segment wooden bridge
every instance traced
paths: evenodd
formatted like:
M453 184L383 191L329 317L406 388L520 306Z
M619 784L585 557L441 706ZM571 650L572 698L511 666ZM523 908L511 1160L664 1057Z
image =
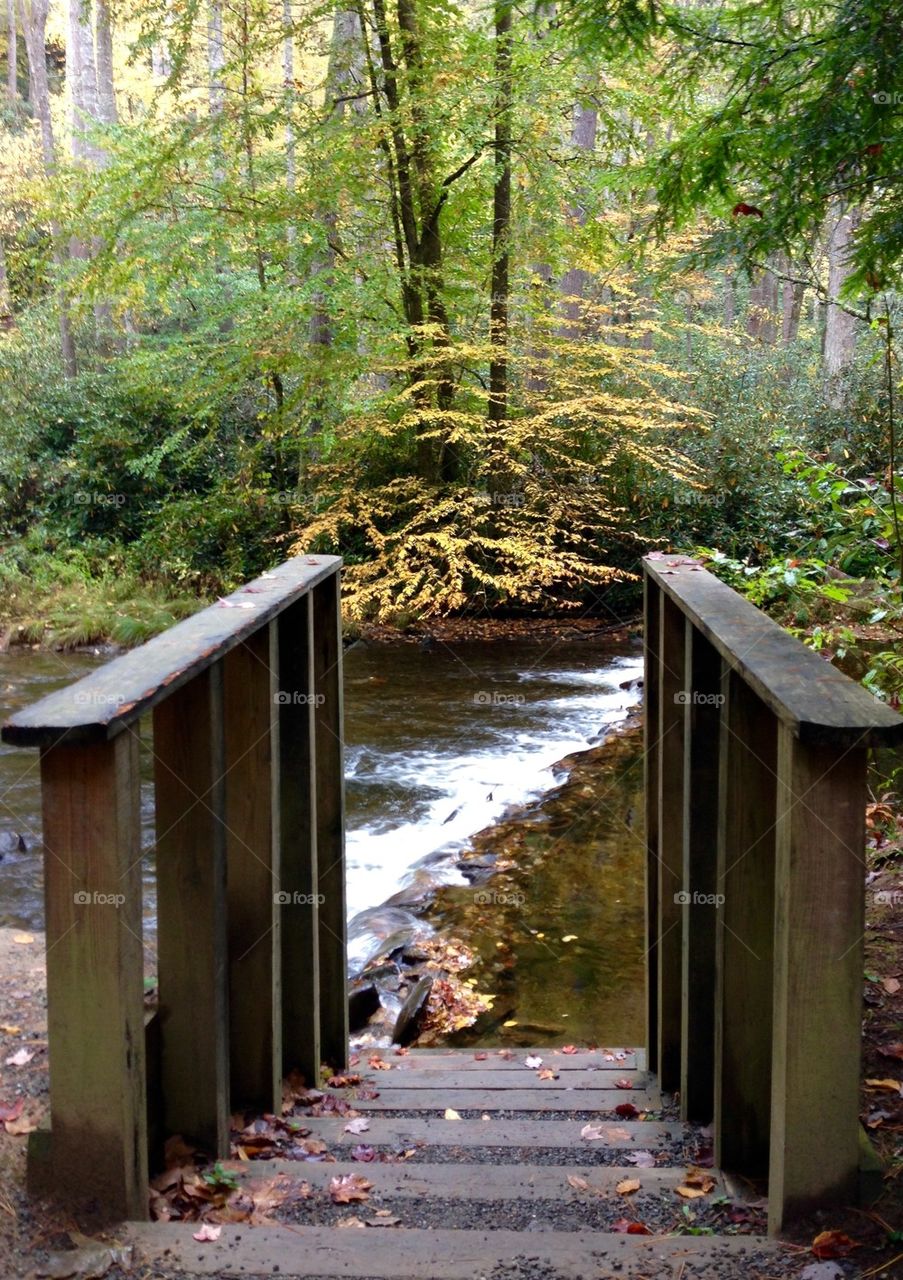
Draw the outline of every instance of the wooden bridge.
M297 1121L322 1144L326 1162L282 1167L315 1206L329 1179L363 1173L371 1183L366 1221L392 1217L393 1231L340 1231L313 1210L290 1228L226 1225L218 1242L196 1245L190 1223L147 1224L149 1174L161 1167L165 1139L178 1134L216 1160L230 1157L233 1111L280 1116L284 1074L295 1071L316 1087L324 1060L338 1071L347 1065L339 561L329 556L294 559L146 644L16 715L3 728L4 741L41 748L46 895L51 1117L29 1150L31 1184L123 1219L145 1255L203 1273L470 1279L522 1254L574 1277L605 1265L620 1275L705 1275L706 1258L742 1253L745 1276L772 1260L767 1241L627 1233L625 1180L679 1208L687 1167L701 1160L700 1126L713 1122L715 1166L705 1197L767 1180L770 1232L812 1205L857 1199L863 1139L858 1120L867 748L903 739L903 720L694 563L673 556L645 561L649 1016L647 1050L535 1051L546 1063L542 1076L525 1054L387 1053L372 1087L336 1084L337 1113ZM143 716L153 716L158 999L145 1002L138 742ZM371 1155L365 1166L346 1159L358 1138L340 1120L343 1104L365 1115Z

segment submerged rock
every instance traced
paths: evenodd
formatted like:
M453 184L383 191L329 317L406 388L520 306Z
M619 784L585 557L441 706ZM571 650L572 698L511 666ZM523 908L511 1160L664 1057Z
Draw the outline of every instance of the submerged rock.
M349 993L349 1028L352 1033L362 1029L381 1006L379 991L373 981L354 985Z
M419 979L404 1002L397 1019L393 1033L393 1042L403 1046L410 1044L417 1038L426 1011L426 1007L433 983L433 977L425 976Z

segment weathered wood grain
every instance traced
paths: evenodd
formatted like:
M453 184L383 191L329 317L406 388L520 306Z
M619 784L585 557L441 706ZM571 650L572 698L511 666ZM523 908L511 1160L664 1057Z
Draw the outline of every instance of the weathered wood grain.
M658 1070L658 988L659 874L658 809L660 765L659 739L660 663L660 622L662 594L649 575L644 575L644 780L646 857L645 876L646 932L647 1039L650 1071Z
M51 1165L54 1193L81 1203L88 1199L103 1216L144 1218L148 1211L146 1086L142 948L142 894L139 795L138 737L129 731L114 741L80 749L59 745L41 754L46 918L48 1026L50 1053Z
M228 596L135 649L116 658L75 683L53 693L15 714L2 728L2 741L21 746L48 746L64 738L68 744L106 740L113 737L180 686L235 647L308 590L332 576L341 564L339 557L317 556L293 558Z
M663 597L661 602L659 650L660 654L658 804L658 929L655 941L657 955L658 1017L658 1074L662 1089L670 1092L679 1089L681 1065L681 981L683 909L680 898L683 887L683 838L685 697L685 623L683 615L671 599Z
M805 646L748 601L705 570L672 561L646 558L643 563L647 574L684 613L783 723L804 742L843 745L876 745L903 742L903 717Z

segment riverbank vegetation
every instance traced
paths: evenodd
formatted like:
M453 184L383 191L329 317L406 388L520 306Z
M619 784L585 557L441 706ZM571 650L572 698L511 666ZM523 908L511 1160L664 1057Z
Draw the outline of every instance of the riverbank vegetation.
M838 11L816 4L701 7L583 0L564 6L410 4L206 3L10 0L6 13L5 96L0 118L0 609L8 640L135 641L295 549L344 554L349 619L404 626L440 615L624 614L635 606L638 557L651 547L709 547L723 569L833 646L865 594L888 636L895 625L900 580L894 409L898 368L900 57L894 24L872 0L848 0ZM893 663L883 658L873 680L893 695Z

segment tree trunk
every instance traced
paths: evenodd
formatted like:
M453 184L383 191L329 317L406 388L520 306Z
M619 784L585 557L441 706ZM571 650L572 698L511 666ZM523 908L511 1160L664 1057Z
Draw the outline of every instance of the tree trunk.
M768 267L759 270L750 285L747 316L747 334L765 345L773 345L776 339L776 319L778 307L778 284L776 276Z
M5 247L2 236L0 236L0 332L12 328L14 323L11 298L6 264Z
M8 30L7 53L7 95L10 106L15 107L18 98L17 77L18 51L18 36L14 0L7 0L7 26Z
M584 269L574 267L564 273L560 283L560 291L562 298L562 311L566 322L562 329L562 336L568 338L578 338L586 298L591 277ZM571 138L572 145L582 151L590 152L595 150L597 126L597 113L594 107L586 106L578 103L573 106ZM574 225L581 227L586 223L587 211L581 204L568 209L568 220Z
M283 0L282 18L284 31L283 42L283 71L285 102L285 126L284 131L286 192L291 202L296 188L296 138L292 112L295 100L294 45L294 27L290 0ZM286 240L289 246L295 242L296 226L290 213L286 227Z
M18 10L28 58L31 101L39 121L45 171L51 175L56 169L56 155L46 63L45 36L49 0L18 0ZM67 377L73 377L78 373L75 348L65 295L61 292L59 302L59 328L63 368ZM58 225L54 220L51 224L54 262L59 269L64 261Z
M494 144L495 162L490 319L490 348L488 420L496 425L506 420L508 409L508 367L507 360L509 292L512 143L511 120L512 94L512 0L495 0L495 68L496 78L495 109L496 119Z
M94 162L99 159L95 141L88 135L99 119L98 88L94 41L89 0L69 0L66 60L66 79L70 97L71 153L75 160Z
M732 328L736 320L736 304L737 298L736 277L733 269L725 272L723 284L723 305L724 327Z
M851 243L860 220L860 210L848 209L838 202L832 211L828 245L828 298L826 311L824 341L824 374L825 398L831 407L839 410L845 406L847 390L845 380L854 358L857 334L858 319L837 302L842 288L851 271L850 258Z
M113 34L112 17L108 0L95 0L96 65L97 101L98 118L103 124L111 125L117 123L117 115L113 61Z

